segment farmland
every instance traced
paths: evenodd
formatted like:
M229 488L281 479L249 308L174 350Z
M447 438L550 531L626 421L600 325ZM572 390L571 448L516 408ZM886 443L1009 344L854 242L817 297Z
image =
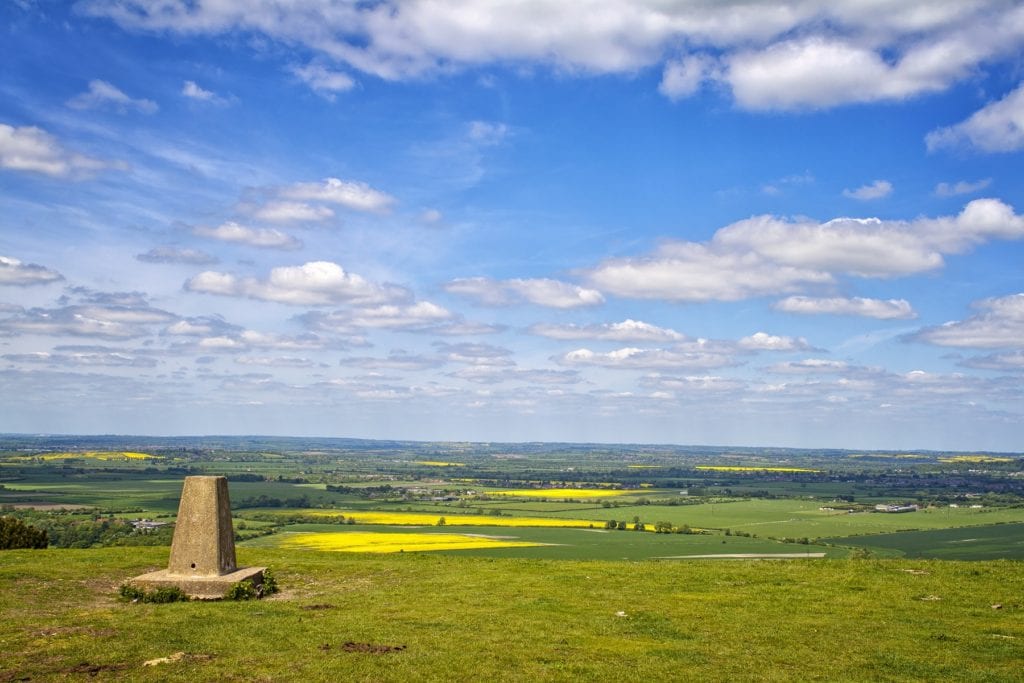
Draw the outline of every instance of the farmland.
M1024 460L1015 454L871 453L565 444L459 444L211 437L192 439L10 437L0 448L0 504L4 513L49 532L50 550L5 550L0 568L0 606L6 631L0 679L61 679L90 673L102 679L160 680L253 679L437 680L487 677L493 680L853 680L1016 680L1024 633L1020 562L1024 557ZM182 479L191 474L227 475L240 563L271 566L285 591L259 603L135 605L118 601L115 588L127 578L165 565ZM843 649L821 657L821 642L843 641ZM137 531L130 522L145 518L159 527ZM898 514L875 511L892 504L914 511ZM95 455L141 453L153 458Z
M228 476L239 542L281 548L289 534L414 533L506 536L526 546L455 548L438 542L431 552L530 558L642 560L663 557L794 554L840 558L854 553L982 559L1019 557L1018 531L1024 523L1024 459L1010 454L919 452L879 453L567 444L461 444L213 437L164 439L106 437L10 438L0 443L0 502L8 511L56 532L84 523L148 518L173 522L183 477L189 474L222 474ZM914 503L919 509L905 514L877 513L875 504ZM965 529L962 543L929 542ZM81 533L64 533L61 537L83 542ZM120 542L151 542L118 535Z

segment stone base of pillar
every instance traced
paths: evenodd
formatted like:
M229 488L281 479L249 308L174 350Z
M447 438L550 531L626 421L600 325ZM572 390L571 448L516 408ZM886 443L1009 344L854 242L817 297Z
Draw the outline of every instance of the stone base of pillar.
M166 570L155 571L132 578L128 583L144 590L152 590L160 588L177 587L191 598L206 600L223 599L231 586L240 581L250 580L257 589L263 584L263 574L265 567L240 568L233 572L221 575L203 576L173 574Z

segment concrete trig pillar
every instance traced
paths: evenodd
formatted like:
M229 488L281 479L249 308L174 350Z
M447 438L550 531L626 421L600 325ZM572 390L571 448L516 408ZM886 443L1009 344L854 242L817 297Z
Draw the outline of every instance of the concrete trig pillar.
M262 586L264 567L237 568L227 479L222 476L190 476L185 478L172 544L168 569L149 573L133 578L130 582L143 588L155 588L176 586L191 597L206 599L222 598L234 583L248 579L256 586Z
M190 476L185 479L172 543L168 569L169 574L187 576L218 576L234 572L237 568L227 479L222 476Z

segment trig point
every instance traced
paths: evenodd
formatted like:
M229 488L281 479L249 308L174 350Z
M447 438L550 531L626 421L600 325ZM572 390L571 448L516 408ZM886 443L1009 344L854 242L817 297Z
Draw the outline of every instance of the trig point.
M264 567L237 568L227 480L224 476L190 476L185 478L172 544L168 569L149 573L131 579L131 583L142 588L178 587L190 597L202 599L221 599L234 583L248 579L257 587L262 586Z

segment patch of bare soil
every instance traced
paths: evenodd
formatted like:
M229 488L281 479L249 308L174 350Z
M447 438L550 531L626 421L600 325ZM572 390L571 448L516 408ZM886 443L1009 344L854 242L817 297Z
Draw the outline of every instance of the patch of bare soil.
M99 673L107 671L119 671L128 668L128 665L123 663L115 664L92 664L85 662L63 670L61 673L80 674L86 674L92 677L96 677Z
M408 647L405 645L386 645L366 643L358 643L350 641L339 646L342 651L364 653L377 655L403 651ZM330 650L330 644L325 644L319 647L322 650Z

